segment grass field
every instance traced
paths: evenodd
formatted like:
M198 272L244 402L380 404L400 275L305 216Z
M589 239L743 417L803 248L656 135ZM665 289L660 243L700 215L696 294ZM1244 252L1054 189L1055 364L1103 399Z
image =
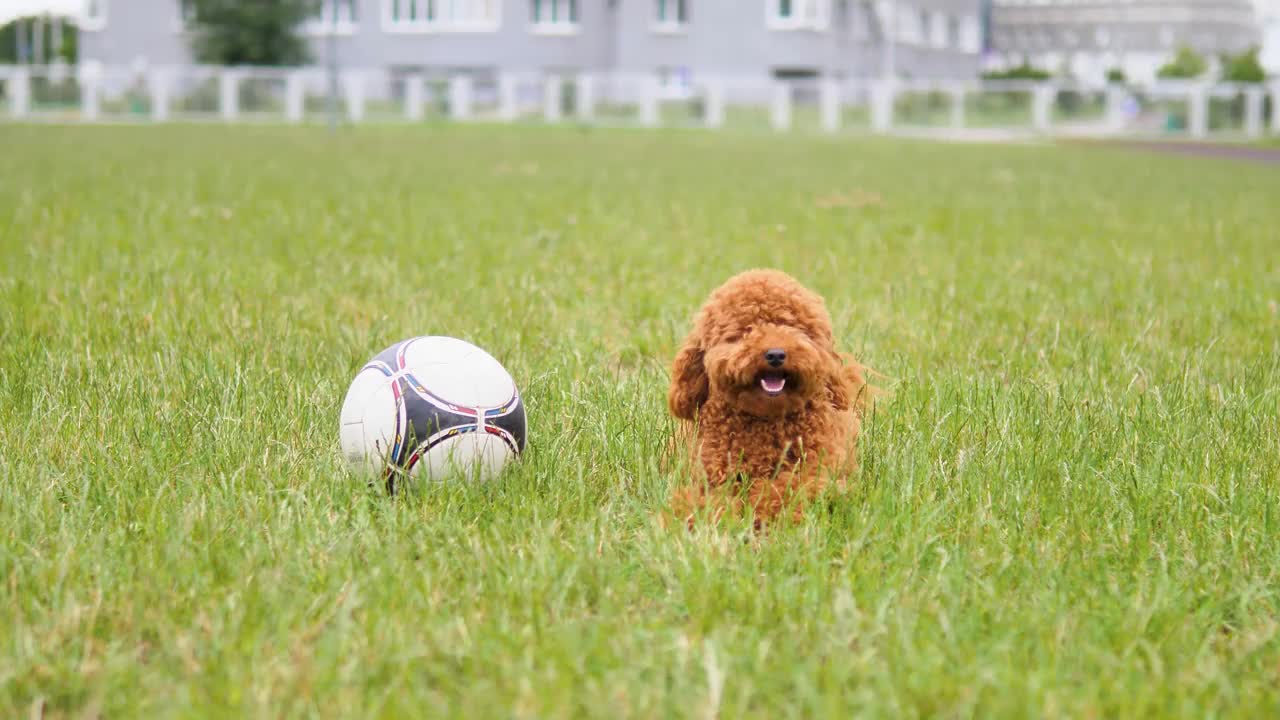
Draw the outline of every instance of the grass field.
M26 128L0 127L0 696L0 716L501 717L1265 717L1280 708L1280 174L1262 165L1081 148L956 146L741 134L489 128L343 131L270 128ZM666 367L698 303L730 273L760 264L784 268L827 296L843 346L889 377L893 395L869 422L852 494L755 543L743 527L664 532L654 519L674 481L656 462L667 433ZM337 412L350 377L379 349L411 334L455 334L483 345L509 367L525 394L532 431L526 461L492 485L446 483L391 500L345 470L337 446Z

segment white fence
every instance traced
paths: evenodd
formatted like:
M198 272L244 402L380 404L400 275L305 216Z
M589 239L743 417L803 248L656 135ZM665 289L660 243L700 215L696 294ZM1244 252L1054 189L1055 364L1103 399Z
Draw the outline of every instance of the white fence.
M937 134L989 130L1011 133L1098 135L1156 135L1253 138L1280 133L1280 81L1268 86L1169 82L1147 87L1086 86L1056 82L1010 82L954 83L809 80L777 81L751 77L705 77L688 87L663 86L656 75L609 73L566 75L519 73L430 77L348 69L338 77L336 105L349 122L498 121L575 122L645 126L756 127L778 131L799 129ZM203 121L304 123L324 120L330 99L328 78L320 68L156 67L146 71L111 67L0 66L0 117L18 121L109 122Z

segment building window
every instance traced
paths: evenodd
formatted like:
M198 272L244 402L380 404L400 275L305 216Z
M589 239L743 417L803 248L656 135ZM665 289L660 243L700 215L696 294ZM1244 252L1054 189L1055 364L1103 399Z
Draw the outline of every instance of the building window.
M473 32L495 31L500 24L499 7L500 0L384 0L384 28L390 32Z
M355 6L357 0L321 0L317 7L317 11L313 18L306 23L305 30L311 34L320 35L336 34L341 35L351 34L355 31L357 19Z
M930 44L936 48L944 48L948 47L948 19L943 13L935 12L930 15Z
M981 49L981 34L979 21L976 16L966 16L962 22L961 44L960 49L966 53L978 53Z
M854 40L865 41L872 39L872 29L878 25L878 18L871 3L853 3L850 26Z
M924 20L926 16L909 8L899 6L897 14L897 37L899 41L910 44L924 44L926 29L924 25Z
M681 31L688 25L688 0L656 0L656 8L654 28L658 31Z
M563 34L576 32L578 28L578 0L532 0L532 24L535 32L553 34Z
M947 39L946 46L952 48L962 48L962 25L959 18L949 17L947 20L947 30L946 28Z
M107 0L87 0L84 4L84 11L80 25L82 30L95 31L105 28L107 20Z
M185 32L194 26L198 22L197 7L195 0L177 0L177 15L174 26L175 32Z
M766 0L767 15L766 24L770 29L781 30L823 30L828 26L829 16L829 0Z
M418 2L415 0L389 0L388 14L388 18L392 24L406 24L416 22L419 18L418 9Z

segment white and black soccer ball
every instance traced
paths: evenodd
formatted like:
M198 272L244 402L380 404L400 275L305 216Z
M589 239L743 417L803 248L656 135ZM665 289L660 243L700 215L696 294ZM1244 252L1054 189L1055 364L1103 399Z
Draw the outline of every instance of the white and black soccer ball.
M486 351L466 341L446 336L422 336L400 341L379 353L359 371L348 390L340 414L340 437L342 449L349 463L364 472L375 473L384 480L390 493L404 480L438 479L457 474L489 480L523 452L526 439L526 415L516 384L505 368Z

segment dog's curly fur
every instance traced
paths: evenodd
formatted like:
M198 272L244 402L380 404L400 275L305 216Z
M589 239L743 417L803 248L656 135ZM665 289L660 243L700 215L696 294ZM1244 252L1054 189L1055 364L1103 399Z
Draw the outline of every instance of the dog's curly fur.
M695 472L693 485L679 488L672 499L675 514L691 525L700 509L707 508L712 519L750 507L758 527L789 510L794 518L832 480L842 489L846 475L856 467L856 442L871 389L865 378L866 368L836 350L830 317L822 298L783 272L765 269L741 272L716 289L698 312L693 327L674 359L668 397L669 411L679 420ZM782 349L786 357L780 366L769 365L765 352ZM770 392L765 383L776 387L779 377L786 378L782 392Z

